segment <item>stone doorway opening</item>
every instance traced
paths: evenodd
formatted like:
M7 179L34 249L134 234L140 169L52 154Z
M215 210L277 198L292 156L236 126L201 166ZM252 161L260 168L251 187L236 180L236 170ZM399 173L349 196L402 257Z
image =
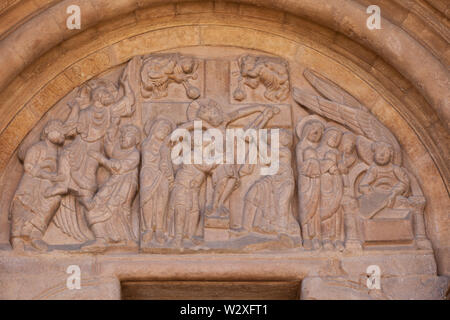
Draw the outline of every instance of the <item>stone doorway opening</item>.
M282 280L260 281L188 281L153 281L139 280L137 281L121 281L121 294L122 300L181 300L185 299L190 300L300 300L301 280Z

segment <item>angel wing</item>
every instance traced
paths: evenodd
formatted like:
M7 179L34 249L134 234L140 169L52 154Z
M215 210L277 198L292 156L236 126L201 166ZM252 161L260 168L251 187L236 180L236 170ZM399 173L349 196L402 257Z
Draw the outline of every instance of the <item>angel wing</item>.
M61 200L61 204L59 209L54 217L53 221L58 228L64 233L81 242L90 241L92 237L88 236L89 232L82 220L83 219L82 215L81 208L77 208L74 195L66 195Z
M327 99L341 104L360 109L367 110L367 108L363 105L355 98L350 94L335 83L326 78L320 74L307 68L304 72L304 76L313 87L323 96Z
M400 165L401 163L401 151L399 143L393 134L372 114L365 108L360 108L346 105L336 102L331 101L321 97L312 95L298 88L293 88L293 97L296 102L316 113L329 119L337 122L345 126L357 134L365 137L373 141L379 141L389 143L394 149L393 163Z

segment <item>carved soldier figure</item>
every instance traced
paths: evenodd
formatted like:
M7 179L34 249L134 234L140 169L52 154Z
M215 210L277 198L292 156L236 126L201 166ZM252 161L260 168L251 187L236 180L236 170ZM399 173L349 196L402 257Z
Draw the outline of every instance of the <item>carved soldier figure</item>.
M111 176L95 195L86 215L87 220L96 238L94 243L83 248L85 251L98 250L104 248L110 243L128 245L133 245L135 240L131 225L131 207L138 189L138 168L140 160L140 154L136 147L140 141L140 131L135 125L125 125L120 128L120 137L116 129L108 134L105 144L106 153L109 158L105 157L101 152L89 151L89 156L93 158L106 168L111 172Z
M279 139L280 143L279 154L279 168L276 174L262 177L253 184L248 191L244 199L243 217L244 216L243 226L246 231L255 231L263 233L300 237L300 227L293 215L292 206L295 184L294 176L292 166L292 157L290 149L292 145L292 133L284 129L280 129L280 134Z
M176 171L175 179L173 188L170 194L169 203L169 212L168 216L169 222L169 235L171 239L170 244L176 247L188 246L194 244L199 243L201 240L197 233L201 216L199 200L200 188L205 181L208 173L214 168L215 164L193 164L183 163L180 168ZM209 142L203 142L203 148L208 146ZM194 146L193 153L198 152Z
M296 128L296 132L299 139L296 150L298 172L299 215L302 228L304 248L308 250L313 249L319 249L321 246L321 223L319 207L320 203L321 183L321 170L320 161L317 150L324 131L325 123L322 119L316 116L307 116L300 121Z
M343 185L342 178L338 169L339 153L338 147L341 141L342 134L341 130L333 126L328 126L324 133L321 144L317 149L317 153L320 160L321 171L320 184L320 202L319 206L321 225L321 234L323 247L328 250L333 249L343 250L344 230L342 210L341 204L343 193Z
M174 176L170 154L170 148L168 138L174 127L173 123L169 120L162 118L158 118L154 121L149 120L145 125L145 132L148 136L143 142L141 146L142 152L142 161L140 177L141 233L142 233L141 246L147 246L154 237L158 243L163 243L167 235L167 212L170 189L174 180Z
M64 142L65 129L62 122L58 120L52 120L47 123L42 132L40 141L33 145L27 150L24 161L24 173L19 185L14 196L11 208L12 225L11 236L11 242L14 249L18 248L21 249L26 244L31 244L31 246L39 250L47 250L47 244L41 239L46 231L48 226L60 204L60 196L44 197L44 191L51 186L61 178L57 175L58 163L58 146Z

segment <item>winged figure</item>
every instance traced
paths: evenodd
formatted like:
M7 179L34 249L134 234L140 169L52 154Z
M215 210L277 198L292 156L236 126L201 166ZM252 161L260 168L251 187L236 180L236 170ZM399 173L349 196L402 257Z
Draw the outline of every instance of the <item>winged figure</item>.
M358 147L362 157L366 162L371 163L372 155L370 145L373 142L383 142L392 146L394 151L393 159L393 163L400 166L402 161L400 145L394 135L363 105L348 93L336 84L312 71L307 69L304 74L307 79L315 89L324 96L317 96L303 90L296 88L293 89L293 97L296 102L317 114L336 122L348 128L356 134L360 136L358 140Z

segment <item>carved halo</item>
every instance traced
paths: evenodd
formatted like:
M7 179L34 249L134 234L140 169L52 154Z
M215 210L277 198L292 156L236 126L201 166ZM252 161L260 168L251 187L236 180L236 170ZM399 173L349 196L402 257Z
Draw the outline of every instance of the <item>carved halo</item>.
M323 127L326 128L327 124L327 123L324 119L319 116L315 115L308 115L300 120L296 126L296 127L295 131L297 136L301 141L303 131L306 124L312 122L318 122L322 123Z

